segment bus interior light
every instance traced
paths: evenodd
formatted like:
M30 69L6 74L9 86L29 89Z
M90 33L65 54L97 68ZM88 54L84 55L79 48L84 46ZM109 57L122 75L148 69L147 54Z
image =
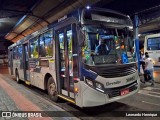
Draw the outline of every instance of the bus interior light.
M132 30L134 28L132 26L128 26L130 27L128 28Z

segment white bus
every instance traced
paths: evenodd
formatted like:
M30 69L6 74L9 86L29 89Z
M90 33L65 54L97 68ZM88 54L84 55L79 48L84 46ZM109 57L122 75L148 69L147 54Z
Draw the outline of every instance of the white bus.
M148 53L151 59L152 57L154 65L155 66L160 66L160 32L159 34L155 34L147 35L145 36L144 47L144 52L148 52Z
M99 8L93 9L82 9L69 15L59 19L57 22L50 25L42 30L36 32L15 43L8 48L9 54L9 68L10 74L15 76L19 84L20 80L44 90L47 90L49 95L52 100L57 101L60 97L75 104L81 107L87 107L103 105L127 97L136 93L140 87L140 79L138 74L135 60L130 56L125 53L130 53L133 46L132 31L128 28L132 27L132 23L129 17L120 13L113 11ZM108 46L108 52L104 55L96 55L95 50L98 45L98 40L100 37L104 39L105 44Z

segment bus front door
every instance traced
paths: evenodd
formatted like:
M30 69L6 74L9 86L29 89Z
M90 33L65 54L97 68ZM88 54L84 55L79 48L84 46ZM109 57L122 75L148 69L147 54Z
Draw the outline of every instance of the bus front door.
M75 26L74 24L71 24L57 30L56 31L56 51L59 51L57 52L56 53L56 60L58 61L57 64L58 71L57 72L57 76L59 83L58 82L59 89L58 89L60 94L65 95L67 97L74 99L74 75L78 68L77 68L73 66L77 66L72 64L74 63L73 51L74 53L73 44L76 44L73 41L73 40L76 41L75 35L76 35ZM74 36L73 34L74 32Z
M23 68L24 72L24 80L29 80L29 62L28 49L28 43L24 43L26 44L23 44L23 66L24 70Z

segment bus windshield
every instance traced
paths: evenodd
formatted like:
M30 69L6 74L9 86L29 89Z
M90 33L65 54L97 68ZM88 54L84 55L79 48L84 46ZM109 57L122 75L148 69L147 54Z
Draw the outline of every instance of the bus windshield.
M85 42L85 43L82 49L83 53L83 57L84 63L91 65L112 64L122 64L132 62L134 62L134 60L132 56L133 41L131 36L129 32L130 32L129 29L125 28L123 29L107 28L104 26L95 26L89 25L91 26L86 26L84 27L86 35Z

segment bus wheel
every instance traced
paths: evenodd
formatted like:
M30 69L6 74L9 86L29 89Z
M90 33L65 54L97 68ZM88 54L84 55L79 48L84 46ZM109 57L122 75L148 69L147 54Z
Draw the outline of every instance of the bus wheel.
M16 79L17 83L20 83L19 74L17 70L16 71Z
M55 101L56 103L58 100L58 96L55 83L52 77L51 76L48 80L47 87L48 94L51 100Z

